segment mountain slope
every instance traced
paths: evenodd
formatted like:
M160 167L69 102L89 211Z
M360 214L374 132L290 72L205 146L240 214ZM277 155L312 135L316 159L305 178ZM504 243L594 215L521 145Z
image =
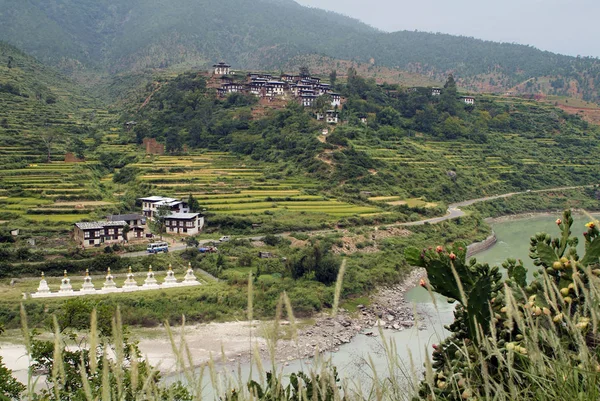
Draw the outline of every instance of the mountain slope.
M292 58L313 54L417 72L441 81L449 73L454 73L463 87L475 90L506 90L537 76L553 83L550 87L528 85L527 92L566 93L589 100L599 100L600 63L597 59L577 58L541 51L529 46L489 42L466 37L405 31L392 33L380 32L358 21L335 13L304 7L291 0L174 0L167 2L160 0L28 0L22 1L0 0L0 7L6 11L0 14L0 36L42 60L56 65L69 72L87 69L115 72L169 67L204 68L219 60L225 60L239 68L263 68L278 69Z
M51 68L40 63L32 57L27 55L10 45L0 41L0 146L13 146L19 144L26 146L31 145L27 138L31 132L31 138L35 138L40 132L46 132L53 127L61 128L63 132L72 131L78 125L82 123L82 118L86 109L91 109L98 106L98 102L87 95L81 88L66 77Z

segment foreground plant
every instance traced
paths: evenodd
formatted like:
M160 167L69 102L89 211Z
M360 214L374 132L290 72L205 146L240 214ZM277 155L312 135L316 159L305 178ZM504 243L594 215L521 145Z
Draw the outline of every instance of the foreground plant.
M556 221L562 235L556 239L545 233L538 233L530 238L530 257L539 268L528 283L527 271L522 262L510 258L503 265L508 275L504 280L497 267L477 263L475 259L466 262L466 247L459 243L448 249L441 248L420 250L411 247L404 252L409 263L427 268L428 280L424 286L458 302L455 312L455 321L447 328L452 334L440 344L434 346L433 361L427 360L425 378L419 390L419 398L453 400L497 399L525 399L540 400L575 399L596 400L600 395L599 335L598 331L600 292L600 234L595 222L588 223L585 234L585 255L580 258L577 252L578 239L571 236L572 218L570 211L565 211L562 219Z

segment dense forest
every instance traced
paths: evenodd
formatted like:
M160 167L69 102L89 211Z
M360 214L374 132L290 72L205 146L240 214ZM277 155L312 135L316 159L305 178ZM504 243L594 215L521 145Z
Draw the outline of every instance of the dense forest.
M403 31L392 33L383 33L355 20L331 12L303 7L293 1L205 0L200 1L178 0L172 2L107 0L95 1L58 0L53 2L31 1L14 3L7 0L0 0L0 6L4 11L0 16L0 37L39 58L72 73L141 71L147 68L174 68L205 67L222 58L240 68L278 68L298 55L315 54L417 72L441 79L452 71L465 87L476 89L507 89L533 78L544 77L552 83L539 89L547 93L576 95L587 100L598 100L597 86L600 81L600 63L597 59L569 57L538 50L529 46L492 42L443 34ZM527 91L535 89L533 83L528 83ZM282 25L273 21L286 21Z

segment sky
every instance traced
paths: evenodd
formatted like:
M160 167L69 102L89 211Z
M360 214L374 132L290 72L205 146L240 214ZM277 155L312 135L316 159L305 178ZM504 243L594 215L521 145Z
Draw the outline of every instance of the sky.
M600 57L600 26L597 21L600 11L600 0L404 0L296 0L299 4L334 11L355 18L384 31L415 30L469 36L481 39L530 45L560 54Z

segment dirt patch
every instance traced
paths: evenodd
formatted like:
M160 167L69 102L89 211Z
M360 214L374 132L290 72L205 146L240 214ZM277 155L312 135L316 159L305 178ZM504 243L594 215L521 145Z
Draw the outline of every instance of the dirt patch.
M398 206L405 205L408 203L405 201L393 201L389 202L385 202L389 205L394 206Z
M600 109L596 108L591 108L575 107L563 105L558 105L557 107L569 114L579 115L586 121L593 124L600 125Z
M287 238L291 241L291 245L289 246L296 248L305 248L308 243L308 241L304 240L300 240L293 237L289 237Z
M379 251L377 242L386 238L393 237L406 237L412 234L410 231L399 227L390 227L382 230L377 229L372 231L368 234L360 235L351 235L348 230L343 230L344 236L340 238L341 244L334 245L332 248L332 252L336 254L351 254L359 252L364 253L374 253Z

